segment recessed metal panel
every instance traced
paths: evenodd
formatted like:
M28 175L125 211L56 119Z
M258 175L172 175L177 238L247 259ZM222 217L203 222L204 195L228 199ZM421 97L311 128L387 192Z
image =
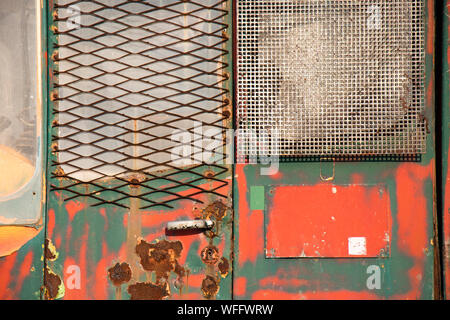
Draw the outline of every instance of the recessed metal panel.
M385 186L350 185L346 186L327 184L296 186L272 186L268 191L267 206L265 215L266 233L266 248L265 253L267 258L283 258L306 257L316 258L339 257L382 257L389 256L391 232L390 227L390 206L389 195Z

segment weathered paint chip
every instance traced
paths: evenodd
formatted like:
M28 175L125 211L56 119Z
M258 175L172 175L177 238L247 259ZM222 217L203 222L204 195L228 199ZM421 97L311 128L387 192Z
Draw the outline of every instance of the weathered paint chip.
M250 209L253 210L264 210L265 208L265 201L264 186L251 186L250 189Z
M363 256L367 255L367 251L366 238L364 237L349 237L348 240L348 254L350 255L354 255Z

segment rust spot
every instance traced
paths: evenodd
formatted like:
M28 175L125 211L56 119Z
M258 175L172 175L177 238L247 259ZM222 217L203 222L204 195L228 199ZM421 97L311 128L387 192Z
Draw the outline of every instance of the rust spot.
M228 34L224 31L222 31L222 38L226 40L230 39L229 38Z
M53 261L57 259L58 255L58 254L55 247L51 241L50 239L45 239L44 254L46 260Z
M58 94L57 90L55 90L51 92L50 95L50 100L53 101L57 100L58 98Z
M229 271L229 261L224 257L222 257L219 262L218 267L220 273L222 277L226 277Z
M145 177L143 174L137 174L130 176L126 179L129 181L131 187L134 188L138 188L142 182L144 182L146 178Z
M204 176L208 178L210 178L214 177L215 173L214 172L210 170L206 170L204 173Z
M139 187L139 180L135 178L134 178L130 180L131 186L132 187L136 188Z
M58 50L56 50L52 53L51 58L53 61L59 60L58 59Z
M58 150L58 143L55 142L51 144L51 148L53 152L57 152Z
M44 299L49 300L53 300L57 298L62 283L61 280L58 275L57 275L50 271L48 267L46 267L44 271Z
M225 109L222 113L223 117L226 119L230 118L231 112L229 110Z
M205 218L209 218L212 214L217 220L221 220L226 215L227 207L225 204L218 200L207 206L204 210Z
M131 270L130 266L126 263L115 263L117 264L109 269L108 270L108 274L109 278L111 281L115 286L119 286L126 282L130 281L132 273Z
M65 176L65 172L63 170L59 165L55 170L54 172L55 176L60 177L61 177Z
M167 279L171 272L175 272L179 277L183 277L185 273L185 269L178 263L177 259L179 258L183 248L181 242L179 241L172 242L165 240L150 244L143 240L141 240L136 246L135 250L140 259L140 262L144 270L155 272L156 276L156 282L159 283L160 279L163 278Z
M207 275L203 280L202 282L201 289L203 294L205 298L209 299L213 297L218 293L219 287L215 278L211 276Z
M207 264L213 265L217 263L219 259L219 250L214 246L210 246L212 245L205 247L201 252L201 258L204 263Z
M130 285L127 290L131 297L130 300L161 300L169 295L167 287L167 284L160 285L156 285L151 283L135 283L137 284Z

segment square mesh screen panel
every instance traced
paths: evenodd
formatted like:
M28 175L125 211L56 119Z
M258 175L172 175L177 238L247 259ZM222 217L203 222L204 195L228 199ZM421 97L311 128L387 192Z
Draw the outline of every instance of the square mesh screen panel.
M236 123L239 129L237 152L238 156L269 154L284 156L330 156L334 155L351 156L417 155L425 152L426 142L426 126L423 114L424 78L424 35L423 0L380 0L376 1L350 0L279 0L275 1L237 0L237 58L237 91L238 102Z

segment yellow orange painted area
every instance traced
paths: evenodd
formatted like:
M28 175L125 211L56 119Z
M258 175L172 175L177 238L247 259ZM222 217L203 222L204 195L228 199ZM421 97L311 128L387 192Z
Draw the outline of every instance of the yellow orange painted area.
M30 162L30 161L12 148L0 145L0 197L4 197L12 194L26 184L33 176L35 168Z
M9 255L18 250L26 243L37 235L41 231L42 227L37 229L32 227L18 226L0 226L0 257Z

